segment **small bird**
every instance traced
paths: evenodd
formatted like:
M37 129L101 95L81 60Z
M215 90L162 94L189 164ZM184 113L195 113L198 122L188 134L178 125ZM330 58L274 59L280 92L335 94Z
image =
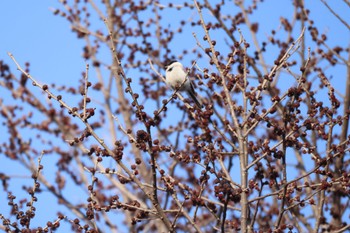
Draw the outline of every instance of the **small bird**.
M175 60L169 63L169 64L165 66L166 72L166 82L168 86L175 90L175 89L180 87L179 91L186 91L186 92L199 108L202 108L202 104L198 99L192 83L188 77L188 76L185 71L183 65L179 62Z

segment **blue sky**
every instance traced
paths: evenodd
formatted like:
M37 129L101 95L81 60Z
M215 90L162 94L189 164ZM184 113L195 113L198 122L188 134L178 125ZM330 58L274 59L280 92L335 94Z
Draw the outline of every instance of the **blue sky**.
M0 59L4 59L7 64L13 64L5 52L11 52L22 66L25 62L29 61L31 65L30 72L39 80L43 82L63 84L69 80L77 80L81 73L85 68L85 60L81 57L82 51L82 44L71 31L69 24L65 19L53 15L51 8L59 6L58 1L35 1L18 0L14 1L1 1L0 6L0 27L4 30L0 39ZM15 67L11 66L12 70Z
M85 60L81 57L82 51L82 43L71 31L69 23L64 19L58 16L54 16L51 10L61 5L56 1L37 1L34 5L32 1L23 0L3 1L0 4L0 26L3 32L0 41L0 58L9 64L13 64L5 52L10 52L14 54L18 61L22 64L30 60L31 66L31 72L40 80L51 82L63 83L68 80L74 80L85 68ZM324 7L320 1L312 1L313 5L311 15L317 25L328 34L330 44L341 44L348 43L350 37L349 32L345 27L340 25L335 17ZM256 21L260 23L259 33L262 35L269 33L272 28L278 28L280 14L261 15L257 14L252 16L252 22ZM260 9L258 12L268 12L270 9L284 12L288 18L293 9L285 9L283 2L278 0L271 0L259 5ZM332 4L332 6L345 20L350 21L350 14L347 14L345 4ZM170 25L172 17L180 12L173 10L177 13L169 15L169 18L163 18L166 25L168 20ZM183 33L184 39L193 32ZM195 45L195 40L191 41L187 43ZM249 34L245 39L250 40ZM176 1L173 3L181 3L181 1ZM312 4L307 1L306 4Z
M3 60L10 65L12 70L15 70L15 66L6 53L9 52L13 53L17 60L22 65L29 60L30 64L30 73L40 81L44 83L51 83L64 84L68 82L78 83L82 73L85 69L85 65L86 61L81 57L83 43L72 34L69 23L64 19L58 16L54 16L50 9L62 6L56 1L48 1L42 0L36 1L22 0L0 1L0 27L2 32L0 38L0 60ZM328 36L330 45L340 44L344 46L349 45L350 41L350 34L348 29L339 23L337 19L325 8L321 2L317 0L306 1L306 4L313 4L311 15L318 27L322 29L321 33L326 32ZM265 12L264 16L257 14L252 17L252 21L258 21L260 24L259 34L263 37L273 29L278 27L280 15L274 14L266 14L266 12L273 11L279 11L289 17L293 9L286 9L283 3L287 0L265 0L265 3L261 5L259 12ZM344 4L339 1L330 5L348 22L350 22L349 8ZM344 80L343 71L334 71L334 84L343 94ZM182 35L183 39L173 45L181 47L183 42L186 41L190 48L195 46L195 40L191 37L192 32L188 31ZM14 175L21 175L21 168L13 170L13 167L9 168L7 163L3 163L0 167L0 173L10 168ZM38 208L38 213L44 216L47 210L47 205L44 203L37 203L43 208ZM172 23L172 17L182 12L169 15L169 18L165 18L164 22ZM3 204L4 196L0 195L0 209ZM265 59L272 61L277 57L270 56ZM48 195L45 200L53 201ZM249 41L250 35L245 38ZM29 179L29 184L33 181ZM243 30L243 33L249 33ZM43 162L47 159L44 157Z

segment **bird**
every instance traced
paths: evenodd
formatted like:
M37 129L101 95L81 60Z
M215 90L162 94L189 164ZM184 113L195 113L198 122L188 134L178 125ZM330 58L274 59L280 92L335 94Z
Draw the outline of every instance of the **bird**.
M192 83L185 71L183 65L179 62L175 60L173 60L168 63L165 67L166 73L166 81L167 85L171 87L172 89L177 90L177 88L180 88L179 91L183 91L187 93L190 98L194 101L197 107L201 109L203 106L200 100L198 99Z

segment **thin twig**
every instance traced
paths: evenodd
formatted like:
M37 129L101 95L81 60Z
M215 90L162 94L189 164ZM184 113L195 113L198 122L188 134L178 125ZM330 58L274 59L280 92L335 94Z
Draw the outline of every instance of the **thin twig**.
M89 64L86 64L86 69L85 73L86 71L84 78L84 93L82 93L83 95L83 119L86 119L86 108L87 100L88 84L88 76L89 68Z
M321 1L329 10L333 15L345 25L348 29L349 31L350 29L350 25L342 18L329 6L325 0L321 0Z

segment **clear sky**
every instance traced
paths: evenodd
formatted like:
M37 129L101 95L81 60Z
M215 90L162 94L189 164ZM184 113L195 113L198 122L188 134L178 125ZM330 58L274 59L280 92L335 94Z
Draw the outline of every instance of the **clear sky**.
M82 44L71 32L68 22L62 18L54 16L50 9L59 5L58 1L37 1L18 0L14 1L0 1L0 25L3 31L0 41L0 58L11 64L6 52L12 52L21 64L28 61L31 63L31 72L42 81L48 80L60 83L61 84L75 76L80 75L80 71L84 70L85 62L81 56L82 50Z
M73 82L77 83L81 77L81 73L85 70L85 59L81 56L83 44L71 31L69 23L64 19L58 16L54 16L51 9L62 6L58 1L51 1L41 0L37 1L23 0L12 0L10 1L0 1L0 60L4 60L14 71L16 67L6 53L11 52L22 66L25 62L30 62L30 73L41 82L63 84L67 82ZM326 32L329 38L329 44L334 45L338 44L345 45L350 43L350 34L348 29L339 23L339 21L329 12L319 0L312 0L305 3L314 5L310 16L317 21L314 23L322 29L321 33ZM270 33L271 29L278 27L280 15L270 14L261 15L257 14L251 19L260 22L260 32L262 36ZM294 9L285 9L283 5L286 0L265 0L259 11L263 12L276 10L288 13ZM333 2L331 5L349 24L350 20L349 8L344 4L338 4ZM341 76L342 72L336 72L334 76L334 85L339 88L342 93L344 93L343 84L345 79ZM6 163L0 163L0 172L11 170L10 174L21 176L20 166L15 170ZM46 211L49 211L47 204L38 202L38 214L45 216ZM191 47L195 47L195 41L191 35L191 31L183 34L184 39L189 35L192 40L185 40ZM175 14L163 19L171 24L172 17L176 17ZM0 194L0 208L4 203L5 197ZM274 60L276 57L267 57L267 59ZM178 44L173 46L181 46L182 40ZM172 1L175 3L180 3L183 1ZM0 161L4 156L0 154ZM29 178L29 185L33 181ZM58 232L65 232L63 228ZM53 201L49 196L47 200ZM49 203L54 205L56 201ZM4 95L0 92L2 99ZM19 192L22 187L18 187Z

